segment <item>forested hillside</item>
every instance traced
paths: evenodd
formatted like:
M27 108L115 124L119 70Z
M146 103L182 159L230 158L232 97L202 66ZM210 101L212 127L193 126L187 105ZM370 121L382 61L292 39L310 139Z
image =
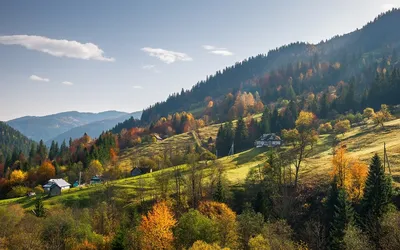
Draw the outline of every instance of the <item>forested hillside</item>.
M142 115L142 121L150 122L177 111L188 111L198 109L205 109L211 100L214 105L222 102L229 92L235 97L239 91L253 93L258 92L264 104L275 102L279 99L291 99L295 95L301 95L311 92L317 93L328 90L328 86L334 86L341 81L348 83L353 77L355 81L355 94L360 100L362 94L370 88L375 77L376 71L386 71L398 65L398 59L397 50L400 44L400 38L398 24L400 20L400 10L395 9L377 17L374 21L367 24L363 28L342 36L338 36L315 45L298 42L269 51L267 55L262 54L247 59L212 75L194 85L192 89L173 94L165 101L154 104L144 111Z
M19 158L20 153L27 155L31 146L34 142L28 139L28 138L18 131L9 126L5 122L0 122L0 165L5 162L7 158L12 156L14 151L14 157ZM18 157L15 155L18 154Z

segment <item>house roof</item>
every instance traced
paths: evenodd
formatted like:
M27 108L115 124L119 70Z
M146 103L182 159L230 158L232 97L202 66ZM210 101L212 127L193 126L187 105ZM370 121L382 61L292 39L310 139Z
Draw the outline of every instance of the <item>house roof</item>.
M264 134L257 140L264 141L281 141L281 138L275 134L273 133L269 133L271 134Z
M50 179L48 183L49 184L43 185L46 186L50 184L54 184L60 187L72 186L70 185L72 184L70 184L64 180L62 179Z

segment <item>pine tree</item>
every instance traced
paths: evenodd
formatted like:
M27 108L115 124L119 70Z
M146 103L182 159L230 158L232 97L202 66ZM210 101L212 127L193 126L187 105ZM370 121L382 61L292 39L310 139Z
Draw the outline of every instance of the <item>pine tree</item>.
M369 225L375 225L389 209L392 193L392 189L391 178L385 175L381 160L379 156L375 154L371 161L368 175L365 186L364 192L364 196L361 202L361 214L364 220L365 227L369 227Z
M119 228L111 243L111 249L114 250L122 250L126 249L125 246L124 242L125 240L125 233L123 229L121 228Z
M213 195L213 199L218 202L225 202L226 198L225 191L222 183L222 179L221 175L219 175L217 183L216 189Z
M270 133L271 131L271 113L267 106L262 114L261 123L261 133L266 134Z
M35 216L40 217L45 217L46 214L46 210L45 210L43 202L41 197L37 197L35 203L35 207L33 211L33 214L34 212Z
M336 203L334 206L334 212L329 232L328 243L328 249L335 249L333 250L342 249L346 249L344 241L345 232L350 223L352 223L353 219L353 210L349 201L348 201L346 192L343 188L339 188L337 194L337 198Z
M242 116L238 120L234 138L235 152L239 152L247 149L249 144L248 136L248 132L246 124Z
M320 118L324 119L327 118L328 113L329 109L329 106L328 97L327 93L324 93L321 98L320 103Z

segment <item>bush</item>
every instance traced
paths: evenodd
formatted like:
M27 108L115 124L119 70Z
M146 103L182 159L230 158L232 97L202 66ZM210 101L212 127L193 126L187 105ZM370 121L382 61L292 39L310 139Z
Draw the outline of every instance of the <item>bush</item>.
M14 186L12 189L7 195L8 198L13 198L25 196L30 190L30 189L24 186Z
M319 133L322 134L326 134L332 132L333 129L331 124L328 121L327 123L321 124L320 123L319 129Z

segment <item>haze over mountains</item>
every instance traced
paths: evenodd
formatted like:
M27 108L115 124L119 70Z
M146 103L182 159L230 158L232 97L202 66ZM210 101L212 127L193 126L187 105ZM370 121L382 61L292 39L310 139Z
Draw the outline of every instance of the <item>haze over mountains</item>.
M19 131L30 139L36 141L42 140L48 144L53 140L61 143L64 139L67 140L70 138L74 139L80 137L85 133L92 137L98 137L102 131L108 130L115 126L118 123L131 117L137 118L141 116L141 112L136 112L130 113L115 111L108 111L97 113L70 111L72 112L64 112L40 117L32 116L27 116L11 120L7 122L8 125Z

